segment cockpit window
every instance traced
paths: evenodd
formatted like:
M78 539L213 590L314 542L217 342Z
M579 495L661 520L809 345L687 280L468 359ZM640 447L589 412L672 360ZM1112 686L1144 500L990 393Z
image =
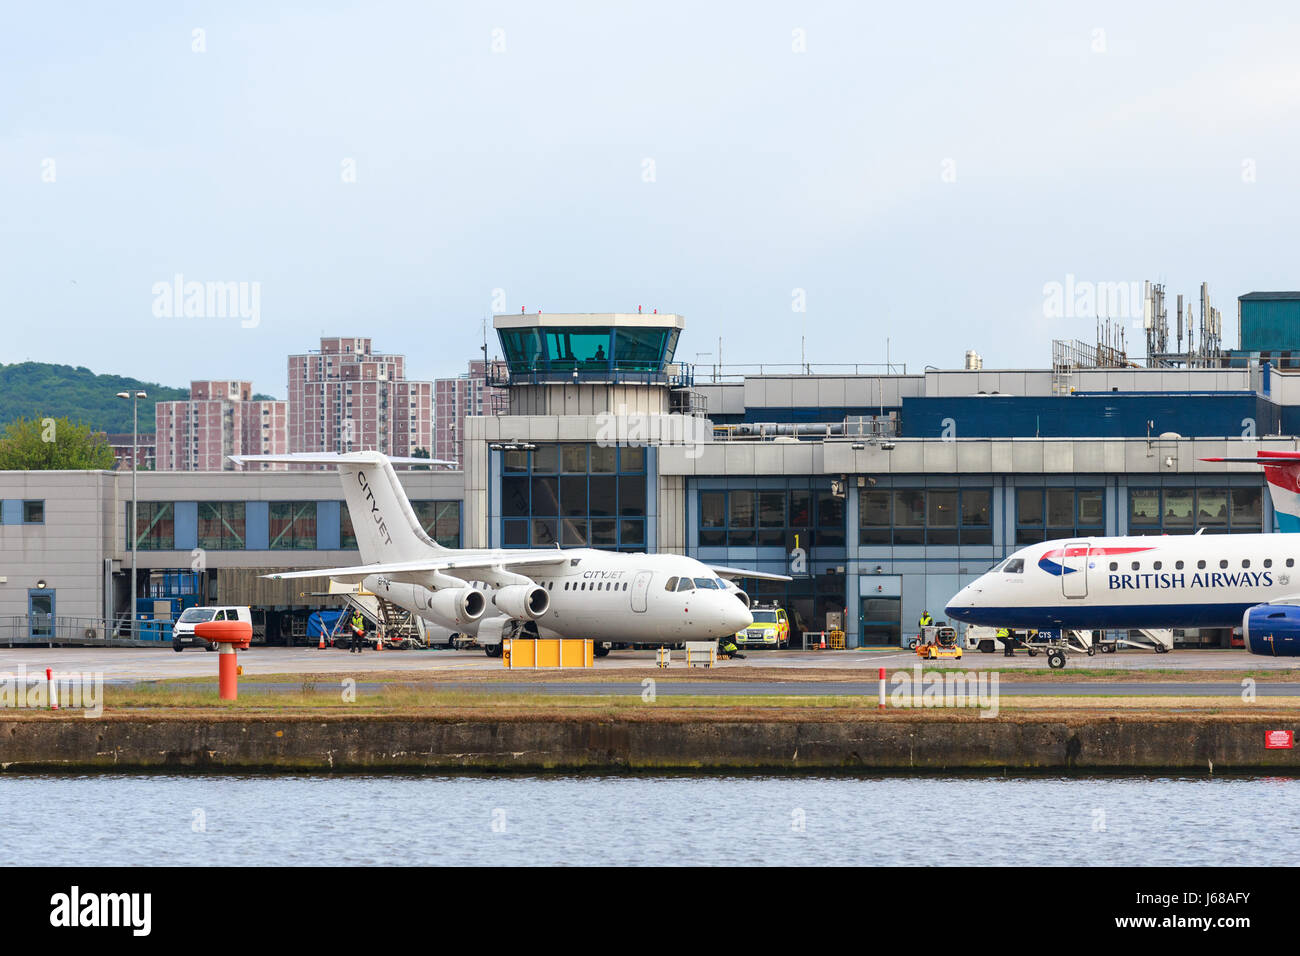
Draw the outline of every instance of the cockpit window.
M718 585L716 579L712 578L696 578L695 581L696 587L702 589L718 589Z
M1019 574L1023 573L1024 567L1024 560L1020 558L1011 558L1001 567L1001 572L1007 574Z
M669 578L665 586L665 591L675 591L677 587L679 578L675 576Z
M686 577L682 577L679 582L677 587L677 591L680 592L694 590L694 585L691 578Z
M719 590L728 590L728 584L724 579L718 578L716 579Z

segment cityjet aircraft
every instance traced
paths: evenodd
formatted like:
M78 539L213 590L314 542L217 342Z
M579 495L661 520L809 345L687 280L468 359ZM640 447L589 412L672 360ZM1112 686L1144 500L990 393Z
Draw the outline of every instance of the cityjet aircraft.
M973 624L1026 629L1107 629L1241 626L1246 648L1253 654L1300 657L1300 537L1284 534L1209 535L1197 534L1051 540L1020 549L959 592L945 609L950 618ZM1251 462L1263 465L1281 528L1300 531L1300 452L1260 452L1256 458L1209 458L1205 461Z
M525 636L595 638L597 655L605 655L611 642L666 644L731 636L752 624L748 596L732 580L741 577L786 581L790 577L727 567L711 567L689 557L667 554L632 554L585 548L541 550L446 549L424 533L392 464L439 464L428 459L389 458L373 450L352 453L230 456L237 463L256 461L329 464L338 467L363 563L357 566L265 575L274 580L328 577L341 584L356 584L426 620L475 638L490 656L500 656L502 637Z

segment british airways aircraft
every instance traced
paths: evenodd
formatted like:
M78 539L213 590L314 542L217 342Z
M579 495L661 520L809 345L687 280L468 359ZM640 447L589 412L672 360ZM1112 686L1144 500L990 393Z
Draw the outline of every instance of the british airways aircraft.
M1052 540L1021 548L954 596L945 611L952 620L997 627L1039 629L1107 629L1241 626L1245 646L1252 654L1300 657L1300 537L1280 534L1196 535L1130 536ZM1300 452L1260 452L1256 458L1209 458L1205 461L1250 462L1263 465L1281 529L1300 531Z

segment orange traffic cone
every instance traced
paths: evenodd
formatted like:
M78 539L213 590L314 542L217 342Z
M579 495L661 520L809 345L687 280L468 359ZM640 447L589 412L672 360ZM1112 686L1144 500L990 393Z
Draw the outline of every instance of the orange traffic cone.
M383 637L384 637L382 629L376 630L376 650L383 651Z
M823 649L823 650L827 648L826 639L825 633L823 632L820 640L819 649Z
M323 628L320 634L318 645L318 649L326 649L326 645L324 633Z

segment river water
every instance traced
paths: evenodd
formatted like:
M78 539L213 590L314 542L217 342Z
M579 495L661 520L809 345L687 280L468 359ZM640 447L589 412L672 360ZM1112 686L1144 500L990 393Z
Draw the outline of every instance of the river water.
M63 865L318 865L793 864L1293 865L1300 860L1300 818L1286 809L1300 802L1300 780L1283 778L1103 778L703 776L267 776L1 775L0 780L0 863Z

